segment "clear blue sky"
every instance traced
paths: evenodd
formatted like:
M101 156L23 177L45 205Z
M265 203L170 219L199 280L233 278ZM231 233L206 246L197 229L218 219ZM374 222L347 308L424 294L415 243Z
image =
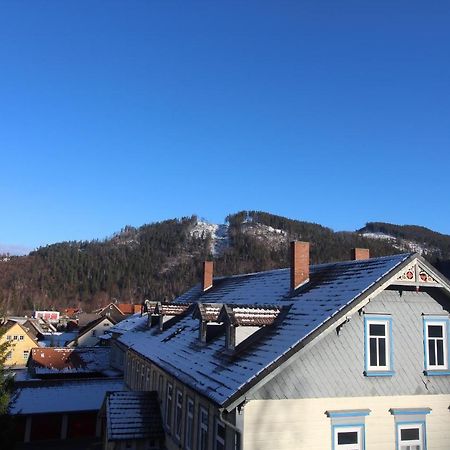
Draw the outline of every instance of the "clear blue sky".
M420 224L450 235L449 179L450 155L450 1L443 1L234 1L78 1L0 0L0 244L33 247L64 240L104 238L128 224L136 226L168 218L197 214L213 222L221 222L228 213L244 209L257 209L326 225L338 230L355 230L368 221Z

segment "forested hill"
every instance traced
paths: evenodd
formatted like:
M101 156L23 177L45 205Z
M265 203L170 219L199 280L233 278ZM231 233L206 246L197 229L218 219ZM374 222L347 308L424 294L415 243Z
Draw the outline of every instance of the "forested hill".
M351 247L370 247L372 257L407 251L419 251L441 270L449 274L450 236L441 235L423 227L402 227L390 224L370 223L357 232L337 232L317 224L289 219L264 212L244 211L228 216L224 225L207 224L195 216L154 223L137 228L126 227L114 236L103 241L77 242L66 242L43 247L26 256L0 260L0 303L11 313L19 313L36 308L60 308L71 305L80 305L88 311L103 305L114 299L124 302L140 302L145 298L169 301L200 280L202 262L206 259L215 259L215 275L244 273L289 266L289 241L297 239L311 242L311 263L348 260Z

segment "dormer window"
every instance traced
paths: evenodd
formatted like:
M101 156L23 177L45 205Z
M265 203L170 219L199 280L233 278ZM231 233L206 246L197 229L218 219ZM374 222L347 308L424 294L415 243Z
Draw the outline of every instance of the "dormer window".
M223 332L224 325L222 321L219 321L219 315L223 305L222 304L208 303L198 303L194 312L193 317L198 319L200 323L199 330L199 341L204 344Z
M224 305L218 319L221 320L226 324L226 347L228 351L233 351L245 341L267 326L273 325L282 310L279 306L269 305Z
M158 303L155 309L155 315L159 317L159 327L160 331L162 331L171 325L176 318L180 318L186 314L191 307L191 303Z

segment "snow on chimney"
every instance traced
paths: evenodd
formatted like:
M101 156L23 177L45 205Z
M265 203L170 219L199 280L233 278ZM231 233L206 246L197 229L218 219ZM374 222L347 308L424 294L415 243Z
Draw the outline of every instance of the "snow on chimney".
M369 259L370 257L370 253L369 249L361 248L355 248L351 249L351 259L354 260L362 260Z
M203 277L202 288L204 292L210 289L213 285L213 261L204 261L203 266Z
M293 241L291 243L291 290L295 290L301 285L309 280L309 261L310 263L309 249L310 245L309 242Z

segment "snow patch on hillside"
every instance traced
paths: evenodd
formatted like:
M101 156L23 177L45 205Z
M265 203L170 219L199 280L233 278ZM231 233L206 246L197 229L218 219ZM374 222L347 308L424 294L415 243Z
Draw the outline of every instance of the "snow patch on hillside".
M213 224L202 221L197 221L196 225L190 230L190 235L195 238L205 239L209 237L211 239L210 246L210 251L213 256L219 256L223 254L225 250L229 247L230 243L228 232L228 225L224 224Z
M259 240L266 242L273 247L278 247L286 245L288 238L288 233L283 230L274 228L270 226L255 222L246 222L242 224L242 228L244 232L251 235Z
M440 250L436 248L430 248L423 244L411 240L407 240L399 238L383 233L378 232L376 233L370 232L366 232L361 234L363 237L371 239L379 239L386 240L392 243L394 247L401 251L410 252L416 252L422 255L432 252L440 252Z

